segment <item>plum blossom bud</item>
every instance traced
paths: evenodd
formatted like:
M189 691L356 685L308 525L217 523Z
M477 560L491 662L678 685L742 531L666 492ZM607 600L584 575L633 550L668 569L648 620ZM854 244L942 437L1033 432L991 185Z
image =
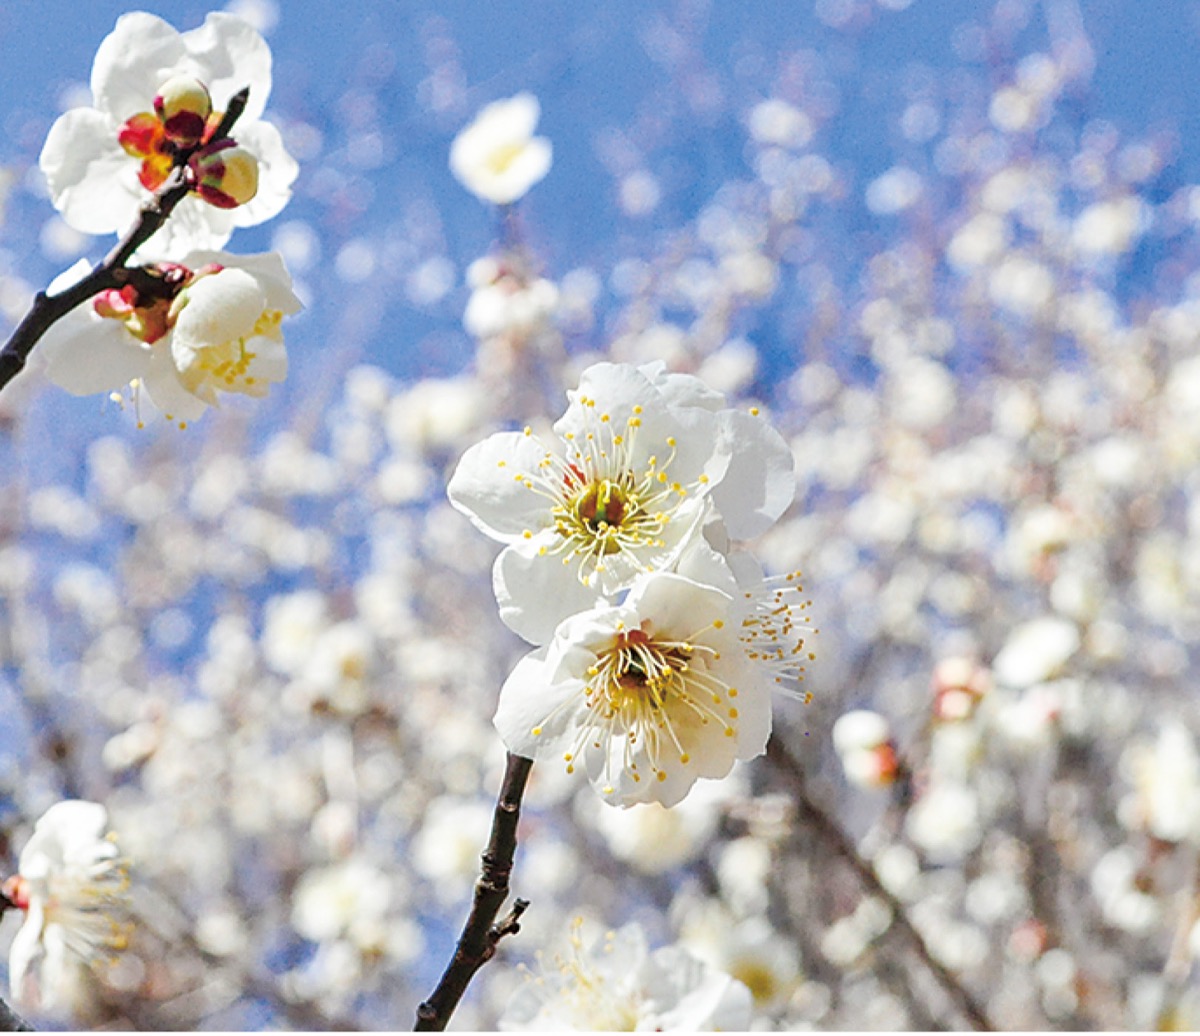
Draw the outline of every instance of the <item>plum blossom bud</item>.
M851 783L864 788L878 788L894 783L899 771L899 763L887 720L880 714L867 710L852 710L839 718L833 726L832 735L834 746L840 757L845 775Z
M199 150L188 163L194 179L194 188L203 200L219 208L229 209L244 205L255 197L258 189L259 167L255 156L231 140L223 139Z
M969 719L974 713L979 703L991 687L991 679L989 671L967 657L955 656L946 658L938 663L932 674L932 687L934 694L934 715L940 722L954 722Z
M193 77L181 74L173 76L163 83L154 99L154 109L163 126L167 138L180 147L191 147L197 144L203 137L212 108L211 98L205 85Z

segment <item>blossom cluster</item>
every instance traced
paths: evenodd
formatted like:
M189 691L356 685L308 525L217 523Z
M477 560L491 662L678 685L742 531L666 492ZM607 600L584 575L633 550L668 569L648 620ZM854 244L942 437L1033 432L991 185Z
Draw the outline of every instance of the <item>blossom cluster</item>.
M755 1030L966 1028L971 1003L993 1029L1189 1028L1200 1018L1193 880L1200 773L1192 666L1199 613L1197 177L1188 142L1104 120L1074 5L984 4L954 36L951 56L922 43L878 98L880 175L847 147L857 91L881 71L871 51L925 26L917 3L875 1L802 5L725 48L707 6L631 14L628 25L569 14L570 105L560 104L558 63L520 68L555 133L555 171L584 158L603 236L579 231L580 198L565 189L491 212L446 183L445 144L469 115L478 81L463 19L439 10L403 48L343 19L353 59L308 41L315 62L343 79L323 98L300 77L274 104L313 180L269 239L293 271L324 279L295 335L324 345L279 407L213 412L186 437L139 432L56 393L0 398L5 515L0 527L0 827L17 854L54 797L103 801L121 844L97 836L92 863L131 857L137 924L115 879L87 969L68 947L64 982L49 963L57 935L49 923L21 984L51 1018L108 1029L388 1029L405 1026L468 907L504 754L491 721L498 681L533 646L572 680L579 670L554 639L521 646L492 603L492 548L440 489L459 456L498 427L524 428L561 459L562 391L596 363L690 372L726 397L714 411L766 404L794 459L797 500L753 545L766 570L803 569L819 593L823 647L802 722L777 709L767 757L693 785L679 804L617 808L562 764L533 767L512 890L534 901L454 1016L461 1028L577 1024L576 1006L650 1026L736 1024L707 1012L702 992L749 990ZM0 271L0 314L15 323L40 277L75 261L57 216L41 228L23 218L33 179L8 173L10 211ZM744 582L728 543L699 536L645 589L605 591L594 572L585 611L639 612L687 579L706 622L716 599L687 554L702 544ZM643 45L656 91L631 117L606 61ZM104 327L162 318L168 350L183 314L111 297ZM0 941L25 932L39 898L11 882ZM580 913L607 934L555 954L567 918ZM181 262L203 286L208 259L149 252L146 264ZM534 513L499 544L516 548L547 530ZM479 260L492 215L500 240Z
M53 203L69 226L88 235L131 232L145 211L175 186L186 190L166 220L136 251L137 266L119 269L120 285L100 292L50 329L39 352L45 377L73 394L119 393L131 385L135 404L140 404L141 389L167 420L183 428L228 393L262 397L288 371L280 320L302 308L279 255L236 256L221 251L235 228L253 226L277 215L288 202L298 169L275 126L261 118L271 90L271 53L263 37L244 20L228 13L211 13L200 28L181 33L157 16L139 12L123 15L97 52L91 75L92 106L70 109L53 124L38 160ZM72 287L91 272L91 264L82 260L50 285L52 295Z
M695 376L670 372L662 365L597 364L585 370L547 441L531 430L497 433L466 451L448 485L450 501L488 535L506 545L494 565L493 584L504 624L538 647L519 663L502 688L495 723L510 751L535 759L560 758L570 773L579 765L606 800L625 806L643 801L675 806L699 778L724 778L736 762L762 754L771 728L771 688L803 672L806 604L796 574L768 581L751 557L732 544L765 532L792 501L792 456L782 437L760 416L730 408Z

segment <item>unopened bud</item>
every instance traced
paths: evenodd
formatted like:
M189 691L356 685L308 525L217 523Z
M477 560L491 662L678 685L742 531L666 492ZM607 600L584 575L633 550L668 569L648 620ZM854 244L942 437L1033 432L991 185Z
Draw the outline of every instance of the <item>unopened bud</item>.
M207 146L195 154L189 162L194 178L194 189L205 201L219 208L233 208L248 202L256 195L258 184L258 162L255 156L228 138Z
M29 893L28 882L19 875L13 875L4 881L0 888L0 895L14 907L26 911L29 907Z
M210 95L204 84L191 76L179 75L170 78L161 86L154 100L155 112L162 123L167 137L178 145L186 147L195 146L202 139L212 107Z

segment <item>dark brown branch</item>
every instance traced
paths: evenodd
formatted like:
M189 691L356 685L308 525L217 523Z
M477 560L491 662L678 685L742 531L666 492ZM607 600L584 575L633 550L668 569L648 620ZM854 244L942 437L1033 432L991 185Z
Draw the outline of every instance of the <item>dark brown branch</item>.
M245 87L231 97L221 121L209 140L209 143L214 143L228 137L233 127L244 111L249 95L249 87Z
M768 744L768 759L787 774L802 817L828 846L851 867L862 886L873 896L883 900L891 910L895 926L906 938L927 970L931 973L975 1031L996 1031L984 1009L962 985L954 974L932 955L924 939L909 920L904 904L885 888L870 864L860 856L854 844L838 824L809 796L803 768L777 736Z
M0 1032L28 1032L35 1031L33 1027L12 1009L4 1000L0 997Z
M516 900L509 915L496 925L495 920L508 895L510 878L517 842L517 828L521 802L533 761L509 753L504 777L495 809L489 842L482 855L482 873L476 884L472 908L451 961L432 995L418 1007L414 1031L443 1031L474 975L494 954L497 943L504 936L519 931L518 920L528 904L525 900Z
M31 307L0 352L0 391L22 371L33 348L50 327L78 305L102 291L122 286L137 273L126 266L136 251L160 229L174 209L190 190L184 165L173 169L171 176L151 201L141 210L138 220L105 259L79 282L52 296L42 292L38 293ZM244 110L248 97L248 87L233 96L212 140L220 140L227 136Z

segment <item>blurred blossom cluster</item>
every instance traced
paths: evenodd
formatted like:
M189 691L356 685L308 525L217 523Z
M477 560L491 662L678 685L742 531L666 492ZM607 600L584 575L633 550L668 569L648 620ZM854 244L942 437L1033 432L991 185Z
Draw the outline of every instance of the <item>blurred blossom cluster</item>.
M589 608L590 629L629 618L599 611L605 578L582 561L521 585L543 555L522 545L554 522L499 528L487 510L503 493L480 478L465 507L458 465L498 442L568 458L545 483L548 513L571 478L562 404L615 370L649 384L685 374L708 385L707 422L769 420L794 471L794 500L772 525L747 490L768 447L746 451L718 510L752 546L766 580L801 570L821 628L801 701L776 695L747 749L721 760L728 777L614 810L557 757L534 767L523 809L512 891L533 901L454 1017L459 1028L633 1024L773 1030L965 1027L964 996L999 1029L1193 1027L1199 1024L1200 711L1190 679L1200 594L1200 176L1181 165L1170 129L1133 132L1089 114L1097 67L1079 3L1006 0L965 11L945 77L915 66L872 112L883 164L855 164L853 92L873 42L922 11L904 0L818 0L811 13L713 52L720 5L689 2L616 25L602 17L503 75L472 66L471 29L425 6L410 47L366 40L335 92L313 89L279 36L270 111L245 125L268 150L258 181L263 206L295 193L287 212L250 241L278 252L294 280L256 284L250 323L205 348L274 337L266 312L288 316L288 382L224 388L189 373L187 308L162 327L172 382L154 382L144 324L84 308L124 367L105 392L134 377L190 395L187 431L121 406L46 389L63 345L0 395L0 877L20 875L49 829L34 823L58 802L100 803L119 842L87 843L104 875L129 873L129 888L104 885L122 951L100 968L73 969L34 1017L115 1028L404 1028L448 961L477 876L506 752L492 721L508 674L580 678L598 663L553 645L563 617ZM0 321L15 326L36 290L93 249L70 204L52 217L33 166L57 112L37 109L40 138L3 144ZM574 107L605 65L605 34L647 56L647 94L633 107L596 113ZM144 111L169 128L172 109L86 106L68 90L64 105L107 134ZM264 33L293 13L263 0L229 7ZM211 238L251 220L188 197ZM28 939L29 904L0 917L0 946ZM143 157L110 148L134 200ZM248 269L261 257L235 256L179 289ZM196 77L196 36L162 43ZM687 459L691 487L721 450ZM645 581L623 609L656 599Z

